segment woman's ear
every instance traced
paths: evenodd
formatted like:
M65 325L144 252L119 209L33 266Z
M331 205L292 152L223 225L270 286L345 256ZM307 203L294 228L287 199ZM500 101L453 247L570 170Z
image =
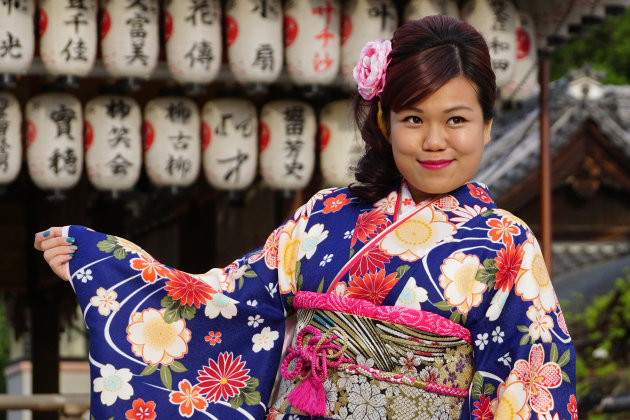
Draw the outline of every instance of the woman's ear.
M492 118L484 123L484 129L483 138L484 136L483 142L484 146L488 144L490 142L491 138L491 131L493 120Z

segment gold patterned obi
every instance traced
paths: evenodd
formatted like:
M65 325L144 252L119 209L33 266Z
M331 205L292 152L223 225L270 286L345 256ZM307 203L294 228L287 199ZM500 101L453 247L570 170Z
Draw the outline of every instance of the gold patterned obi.
M299 292L292 301L297 313L296 335L282 364L282 379L273 409L280 413L335 419L382 419L459 418L473 375L471 335L467 329L437 314L396 306L377 306L367 301L320 293Z

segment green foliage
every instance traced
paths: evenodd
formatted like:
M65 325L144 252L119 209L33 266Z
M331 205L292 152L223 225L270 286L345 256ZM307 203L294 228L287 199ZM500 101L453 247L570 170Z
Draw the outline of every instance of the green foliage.
M602 82L606 84L623 85L630 84L630 42L630 8L623 17L609 17L603 23L591 29L588 33L573 40L563 47L554 51L551 59L552 81L567 75L570 71L581 68L586 64L591 64L595 70L604 70L606 74Z

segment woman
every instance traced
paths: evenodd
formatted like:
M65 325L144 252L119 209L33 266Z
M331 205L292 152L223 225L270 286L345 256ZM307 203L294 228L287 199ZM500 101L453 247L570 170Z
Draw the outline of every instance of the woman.
M91 334L92 412L96 419L140 413L191 416L203 413L211 418L262 418L269 400L268 418L414 419L419 418L576 419L574 349L537 243L529 228L517 217L497 208L484 186L470 181L480 164L483 147L490 141L495 89L495 81L485 40L469 24L447 17L433 16L401 26L390 42L367 44L355 73L361 96L355 103L357 121L367 146L357 172L358 186L320 191L271 234L263 248L241 258L224 269L214 269L203 275L191 275L161 265L132 243L75 226L50 229L36 236L35 244L58 275L73 282ZM297 311L297 325L284 321ZM291 342L283 355L283 339Z

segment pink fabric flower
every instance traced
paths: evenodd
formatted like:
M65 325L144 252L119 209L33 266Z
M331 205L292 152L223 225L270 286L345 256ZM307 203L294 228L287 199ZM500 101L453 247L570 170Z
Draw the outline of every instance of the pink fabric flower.
M387 66L391 60L388 56L392 49L391 42L387 40L383 42L377 40L373 42L369 42L363 47L358 64L353 70L353 76L358 86L358 92L365 100L369 100L382 93L385 85L385 78Z

